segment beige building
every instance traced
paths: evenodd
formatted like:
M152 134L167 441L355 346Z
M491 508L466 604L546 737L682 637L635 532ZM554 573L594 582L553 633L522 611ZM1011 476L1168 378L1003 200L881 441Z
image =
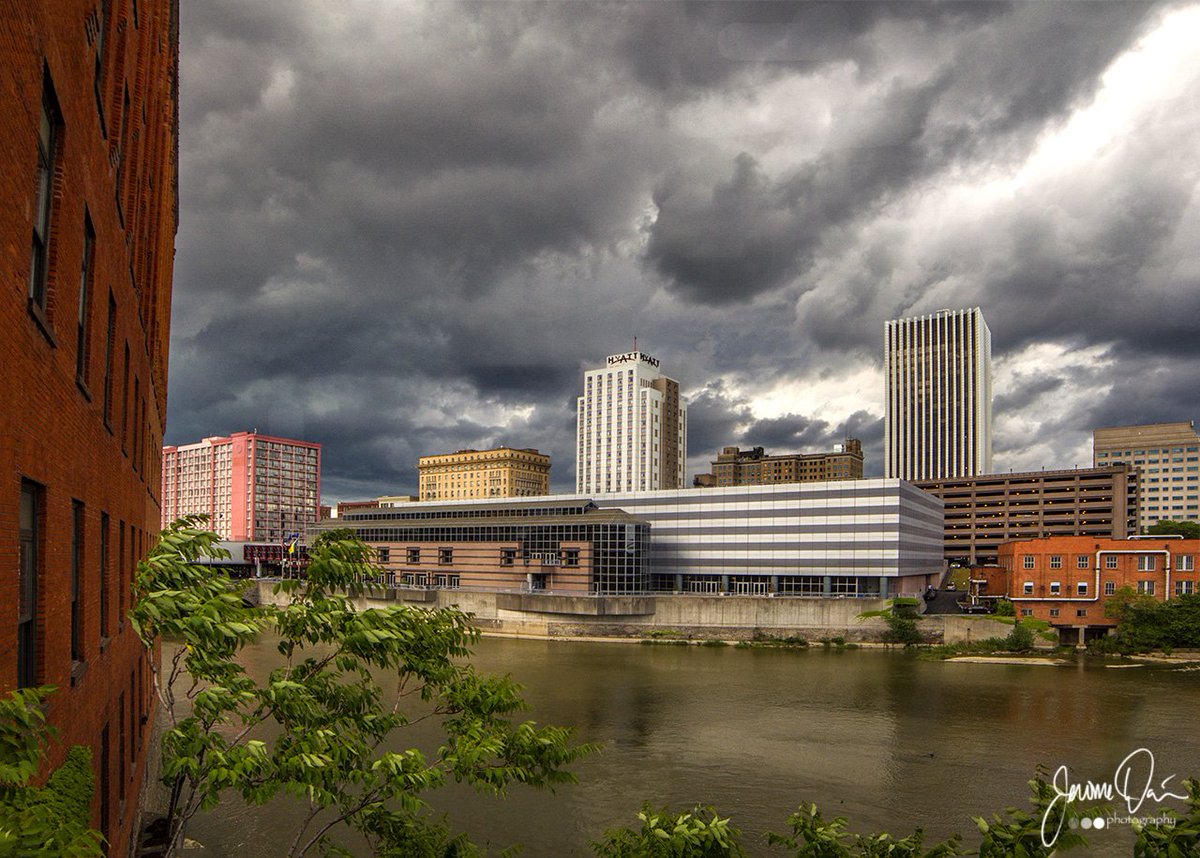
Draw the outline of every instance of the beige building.
M449 454L424 456L419 459L419 500L477 499L503 497L541 496L549 494L550 456L531 449L501 447L482 451L468 449Z
M1001 545L1012 540L1046 537L1089 536L1123 539L1134 533L1138 514L1138 473L1127 465L1116 465L1096 468L997 474L914 482L920 488L944 501L944 556L947 561L974 564L996 564Z
M1200 521L1200 437L1191 421L1169 423L1102 428L1093 430L1094 464L1098 467L1124 462L1132 466L1139 472L1139 531L1161 520Z
M694 486L734 486L863 479L863 458L861 440L848 438L844 443L836 445L831 453L800 453L768 455L761 446L742 451L736 446L725 446L712 465L712 473L696 475Z

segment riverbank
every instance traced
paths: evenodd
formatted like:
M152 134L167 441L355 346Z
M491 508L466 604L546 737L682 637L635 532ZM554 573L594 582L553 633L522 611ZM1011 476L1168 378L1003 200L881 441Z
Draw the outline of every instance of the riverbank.
M739 642L802 639L812 644L827 640L864 645L888 645L889 627L881 615L892 606L888 599L679 594L628 596L596 596L541 593L420 589L376 588L353 600L359 610L402 603L429 609L454 607L472 614L483 634L519 638L600 641L672 638L683 640ZM964 645L1008 634L1012 627L988 617L964 615L923 616L918 623L924 645ZM272 581L255 581L251 598L261 604L277 603Z

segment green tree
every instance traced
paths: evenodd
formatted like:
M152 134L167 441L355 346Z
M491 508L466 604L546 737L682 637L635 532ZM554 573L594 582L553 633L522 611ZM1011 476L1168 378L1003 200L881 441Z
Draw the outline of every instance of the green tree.
M85 746L72 746L64 763L52 773L44 787L36 788L28 784L40 768L54 731L45 722L44 701L55 689L51 686L15 690L0 702L0 854L3 858L36 855L93 858L104 854L102 835L89 827L93 782L91 750Z
M673 813L665 808L656 812L648 802L637 815L642 824L638 830L623 827L606 831L603 839L592 844L595 854L601 858L739 858L746 855L739 841L740 831L731 825L728 818L722 819L713 807L696 807L691 812Z
M1178 535L1188 539L1200 539L1200 523L1191 521L1160 520L1144 530L1147 535Z
M1151 817L1159 821L1144 823L1134 817L1132 824L1138 834L1133 853L1134 858L1157 858L1162 855L1168 858L1182 858L1200 854L1200 780L1188 779L1182 783L1188 795L1186 811L1182 813L1170 808L1161 809Z
M1018 621L1014 625L1008 636L1004 640L1005 649L1014 652L1030 652L1034 646L1034 634L1032 629L1025 623Z
M883 832L866 835L858 835L847 831L847 819L841 816L826 821L815 804L802 806L788 818L791 834L768 833L769 844L787 848L797 858L852 858L857 855L867 858L939 858L966 854L959 849L960 839L957 835L926 849L923 844L923 831L919 828L912 834L899 839Z
M153 676L170 725L163 740L163 782L170 787L171 855L179 848L188 821L230 794L257 805L286 792L308 805L301 824L280 854L299 857L315 850L345 855L329 838L344 826L359 832L377 856L471 855L473 846L432 813L422 795L452 779L498 795L513 783L544 787L574 781L566 767L591 748L571 745L571 730L512 719L524 707L519 688L509 677L480 676L466 660L479 636L467 615L454 609L425 610L403 606L357 611L351 601L378 572L371 564L372 549L355 538L320 539L310 548L306 579L276 584L287 603L278 608L250 608L243 604L241 589L222 572L198 561L220 555L216 535L203 529L202 516L172 523L139 568L132 620L147 647L163 636L180 645ZM237 662L238 652L268 626L278 634L282 665L260 684ZM430 717L439 720L444 736L441 746L430 757L414 748L396 752L384 748L397 731ZM257 738L256 728L271 721L279 736L269 745ZM389 691L377 678L390 674Z

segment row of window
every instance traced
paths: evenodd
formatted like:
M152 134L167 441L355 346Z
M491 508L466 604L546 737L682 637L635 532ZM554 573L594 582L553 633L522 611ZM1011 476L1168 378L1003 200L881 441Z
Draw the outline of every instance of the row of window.
M1176 579L1174 590L1176 596L1191 594L1195 592L1195 581L1188 579ZM1149 595L1156 595L1156 582L1152 580L1143 580L1136 582L1137 592ZM1063 595L1061 582L1049 582L1050 596L1055 597ZM1089 582L1078 582L1076 586L1076 594L1081 597L1087 597L1089 590ZM1106 581L1103 586L1104 595L1111 596L1116 593L1116 582ZM1027 597L1034 595L1034 582L1025 581L1023 585L1023 595Z
M1158 556L1154 554L1137 554L1137 571L1155 571L1158 564ZM1175 571L1193 571L1195 567L1195 555L1175 555ZM1104 553L1104 569L1113 570L1120 568L1120 556L1112 553ZM1092 555L1076 555L1075 565L1077 569L1085 570L1091 568ZM1048 569L1055 570L1063 568L1064 559L1062 555L1050 555L1048 559ZM1036 555L1022 555L1022 568L1026 570L1032 570L1036 568Z

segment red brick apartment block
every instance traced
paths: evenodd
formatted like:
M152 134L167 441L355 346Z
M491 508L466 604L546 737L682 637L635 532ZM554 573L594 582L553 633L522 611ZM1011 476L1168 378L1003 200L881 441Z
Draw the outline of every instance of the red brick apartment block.
M134 568L154 540L159 524L160 454L164 424L174 239L177 225L178 7L174 0L0 0L0 49L4 108L0 116L0 470L0 695L22 686L55 685L47 719L60 730L43 778L75 743L93 748L96 782L91 823L109 838L111 854L127 854L134 827L154 704L149 665L127 619Z
M1009 594L1018 615L1050 621L1065 641L1080 642L1107 633L1117 622L1104 616L1107 598L1126 586L1163 601L1196 592L1199 579L1196 569L1200 541L1157 536L1120 539L1085 536L1060 536L1008 542L999 547L999 565L1009 574Z

